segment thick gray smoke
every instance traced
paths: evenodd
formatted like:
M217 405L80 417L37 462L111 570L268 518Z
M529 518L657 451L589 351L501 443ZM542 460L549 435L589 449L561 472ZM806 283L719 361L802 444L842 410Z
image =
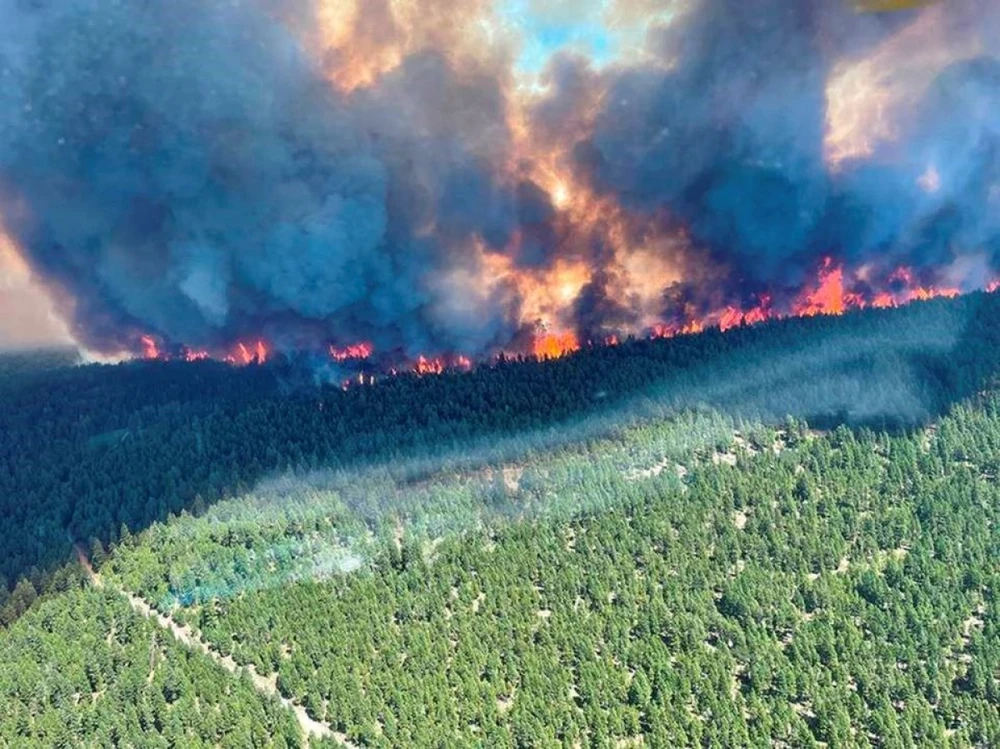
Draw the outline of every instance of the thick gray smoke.
M495 81L473 78L462 81L432 51L410 58L376 87L349 99L336 93L262 0L217 3L198 0L15 2L0 2L2 89L0 93L0 164L5 222L38 271L73 297L79 335L97 346L132 345L140 330L198 347L263 333L288 344L369 339L381 350L479 352L512 336L514 302L490 297L461 284L462 266L478 261L460 250L474 234L502 246L518 215L518 192L496 184L492 163L505 149L504 101ZM283 16L295 12L294 3L282 3Z
M829 122L828 84L844 66L875 53L920 16L916 13L856 14L849 3L818 0L705 0L692 4L683 19L652 34L653 61L596 75L563 61L552 74L557 93L538 113L547 129L559 128L558 118L576 110L564 104L595 88L605 91L593 130L575 145L576 169L600 191L651 217L666 208L688 228L696 242L734 270L735 278L754 289L798 288L820 258L830 256L856 264L872 261L890 268L903 264L940 270L962 254L985 251L994 270L1000 262L1000 106L1000 6L980 0L954 0L925 11L928 31L908 47L882 53L873 66L859 69L855 80L857 120L865 123L861 88L883 86L904 100L896 110L881 112L896 136L880 143L878 117L870 117L857 135L872 144L871 152L832 169L825 151ZM909 80L895 74L922 57L944 56L947 45L960 49L943 69L919 71ZM920 178L933 165L933 189Z
M899 265L914 267L919 281L973 288L997 273L1000 256L1000 5L982 0L954 0L921 11L861 16L844 0L693 0L650 26L645 57L595 70L585 59L559 55L550 66L547 90L525 110L524 146L513 137L514 74L500 53L489 64L463 65L438 43L434 28L449 17L446 4L430 0L411 2L411 27L424 6L436 21L412 36L426 39L347 94L331 84L329 67L352 51L304 52L302 30L315 23L313 0L0 0L0 215L34 270L57 291L80 339L99 349L136 348L143 332L170 344L213 349L259 335L279 347L306 348L370 341L378 352L478 355L523 339L540 306L510 270L553 269L559 259L591 265L581 291L561 300L556 322L575 325L581 340L647 323L649 305L629 285L623 254L660 246L684 282L662 279L662 318L720 310L766 292L780 303L796 297L827 256L854 269L874 267L871 283L883 288ZM616 206L626 228L608 229L550 200L539 155L560 153L577 186ZM375 57L408 34L393 4L366 4L358 18L358 52ZM832 161L831 132L845 127L866 147ZM835 102L870 84L886 101ZM847 87L833 85L855 66ZM661 241L682 231L686 242Z

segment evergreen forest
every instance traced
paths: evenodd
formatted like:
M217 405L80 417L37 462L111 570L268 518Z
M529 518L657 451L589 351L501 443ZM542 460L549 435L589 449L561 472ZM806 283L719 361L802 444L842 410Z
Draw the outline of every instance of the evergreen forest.
M603 747L887 747L1000 745L1000 397L1000 294L976 294L832 317L781 320L735 330L591 348L558 360L502 359L467 372L389 377L344 389L297 357L239 369L211 361L79 365L65 352L0 357L0 509L6 552L0 559L0 747L96 746Z

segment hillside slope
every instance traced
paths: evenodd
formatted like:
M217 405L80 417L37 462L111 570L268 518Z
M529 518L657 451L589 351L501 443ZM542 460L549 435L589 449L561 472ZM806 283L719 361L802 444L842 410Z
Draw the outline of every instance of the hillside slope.
M490 445L499 437L513 440L547 431L546 443L577 439L581 422L602 422L589 428L601 434L616 423L655 419L702 404L731 416L780 421L788 412L824 429L844 422L892 428L922 423L980 389L1000 367L1000 295L976 294L889 310L868 310L839 317L796 319L667 340L631 341L616 347L590 349L557 361L504 361L467 373L389 378L372 387L318 386L308 362L284 362L238 369L212 362L137 362L116 366L46 368L28 377L13 373L0 379L0 526L9 545L0 561L0 624L14 620L38 593L63 588L76 578L71 540L105 543L186 509L198 513L221 498L236 496L276 471L346 468L468 452L471 444Z
M552 362L505 362L467 374L399 378L347 391L293 383L297 368L140 363L113 368L53 369L7 384L4 489L11 572L34 560L6 603L0 681L1 744L48 746L61 729L71 745L114 745L115 737L145 735L150 746L215 744L223 714L232 746L294 746L304 739L289 703L357 746L865 746L988 746L1000 743L1000 642L996 609L1000 456L1000 404L991 392L1000 357L1000 297L978 295L838 318L790 321L669 341L637 341ZM276 687L287 706L257 694L252 681L219 669L213 659L248 667ZM93 591L68 539L85 547L108 587ZM186 627L193 649L171 639L173 627ZM170 616L167 624L140 616L147 606Z
M672 449L663 430L645 430L536 456L487 476L445 475L419 486L396 485L396 496L411 495L400 511L359 523L347 488L292 505L257 496L225 503L203 516L155 526L114 553L105 573L197 629L216 649L277 678L279 690L361 746L596 746L645 742L652 746L908 746L991 746L1000 741L997 577L1000 447L1000 403L992 398L956 409L934 431L895 436L839 429L826 436L798 429L717 439L685 454ZM622 455L661 447L669 469L640 475L623 468ZM460 528L441 524L453 514L467 518ZM365 560L360 567L339 563L349 555Z

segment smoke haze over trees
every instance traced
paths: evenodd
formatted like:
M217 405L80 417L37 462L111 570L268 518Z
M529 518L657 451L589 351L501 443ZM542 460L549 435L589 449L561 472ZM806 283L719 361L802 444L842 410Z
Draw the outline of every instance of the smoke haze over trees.
M393 378L373 387L275 396L277 363L236 369L213 362L135 362L114 368L46 369L54 362L1 358L4 430L25 444L0 473L15 478L25 470L46 486L35 496L4 483L0 492L38 508L29 520L2 508L9 553L25 555L38 532L65 520L102 575L103 589L81 588L77 564L51 576L38 601L35 572L18 583L0 612L7 627L0 632L0 742L16 746L164 744L247 747L298 746L303 740L290 710L255 693L250 678L218 669L200 649L175 642L161 619L136 615L128 602L157 607L211 646L215 658L248 666L313 719L360 747L599 745L704 746L992 746L1000 742L997 556L1000 552L1000 402L996 394L1000 295L974 295L890 310L773 323L732 331L588 350L556 361L507 362L464 374ZM119 512L151 516L217 481L236 489L219 503L208 493L179 516L118 533L113 545L81 537ZM689 406L644 421L635 393ZM759 422L782 402L811 414L813 428L796 418ZM612 417L605 431L590 431L569 416L598 416L605 403ZM239 488L268 467L284 466L281 479ZM553 419L563 442L529 439ZM456 446L461 460L419 463ZM476 455L477 434L497 450ZM341 746L331 735L309 746Z
M952 300L935 300L895 310L864 310L847 316L784 320L735 330L590 349L558 361L504 361L466 373L390 378L369 387L316 386L296 365L282 361L236 369L217 362L136 362L114 366L67 367L63 353L47 361L26 357L0 357L0 494L8 547L0 562L0 622L13 621L41 593L62 588L77 575L58 571L72 556L71 540L105 543L185 510L201 512L219 500L251 490L260 480L287 472L296 474L417 465L416 476L440 470L463 470L481 463L605 434L623 424L640 423L708 406L734 418L780 423L789 413L825 429L842 423L898 428L922 423L985 386L1000 366L1000 295L975 294Z

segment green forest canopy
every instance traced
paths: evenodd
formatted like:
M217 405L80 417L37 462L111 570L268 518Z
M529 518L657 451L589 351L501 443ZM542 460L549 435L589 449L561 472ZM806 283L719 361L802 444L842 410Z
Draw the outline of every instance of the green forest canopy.
M299 742L294 720L238 680L176 645L107 592L81 590L79 569L65 565L71 538L85 542L106 578L195 627L219 652L276 677L279 690L361 746L514 746L647 744L653 746L942 746L988 746L1000 743L996 573L1000 410L992 393L1000 304L991 294L891 310L776 324L668 341L638 341L553 362L506 362L468 374L402 378L347 392L295 382L296 368L140 363L112 368L47 369L8 383L2 408L5 520L11 544L0 691L1 744L47 746L61 724L78 745L113 745L103 711L115 712L114 735L209 743L218 730L202 706L219 703L250 747ZM140 689L100 691L95 685L133 679ZM183 679L183 699L165 683ZM139 639L118 638L136 626Z

